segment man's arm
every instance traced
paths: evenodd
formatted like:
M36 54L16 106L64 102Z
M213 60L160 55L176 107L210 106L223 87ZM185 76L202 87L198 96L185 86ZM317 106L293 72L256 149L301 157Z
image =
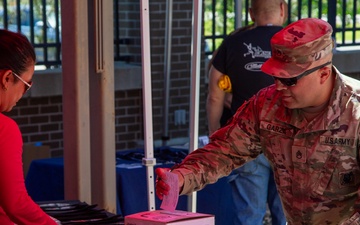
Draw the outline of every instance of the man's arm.
M207 114L208 125L209 135L210 135L218 129L220 128L220 121L225 101L225 92L219 88L218 83L218 82L220 78L223 74L214 67L212 65L209 72L209 79L208 94L206 106Z
M232 97L233 97L232 93L226 92L225 95L225 100L224 104L225 108L231 109Z

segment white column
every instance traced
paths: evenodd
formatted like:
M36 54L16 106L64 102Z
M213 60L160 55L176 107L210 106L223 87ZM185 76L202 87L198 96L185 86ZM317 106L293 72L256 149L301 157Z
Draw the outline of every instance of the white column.
M89 57L90 105L90 115L91 159L91 178L92 202L102 208L112 213L116 213L116 160L115 137L115 120L114 73L114 48L113 42L114 38L113 33L113 1L91 0L89 2Z
M65 199L71 200L78 199L82 201L91 202L90 157L90 131L89 108L89 81L88 76L89 72L88 67L88 30L86 24L88 23L87 0L79 0L73 1L61 0L62 37L62 63L63 85L63 116L64 126L63 130L64 138L64 173Z

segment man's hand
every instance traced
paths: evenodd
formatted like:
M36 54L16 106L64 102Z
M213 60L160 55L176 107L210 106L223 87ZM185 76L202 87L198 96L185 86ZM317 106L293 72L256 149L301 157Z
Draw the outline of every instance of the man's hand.
M168 168L158 168L155 170L156 176L157 174L156 183L156 194L160 200L162 200L164 195L168 195L170 188L170 187L166 182L167 178L166 177L166 172L170 171L170 169Z

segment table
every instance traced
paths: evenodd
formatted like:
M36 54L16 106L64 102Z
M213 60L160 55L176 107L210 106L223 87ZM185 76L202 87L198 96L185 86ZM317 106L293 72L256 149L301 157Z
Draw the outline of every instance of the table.
M78 200L58 200L56 201L42 201L37 203L42 210L50 216L55 218L61 222L61 224L71 224L86 225L93 223L94 220L102 224L124 224L124 217L120 215L115 215L109 212L104 209L100 208L95 204L92 205Z
M148 210L146 178L146 169L140 162L136 162L136 157L141 158L141 154L137 154L143 150L130 150L120 154L131 153L129 159L117 159L116 173L117 213L124 216L138 212ZM35 160L31 163L28 174L26 178L26 185L29 195L36 201L64 200L64 165L63 158L51 158L46 159ZM231 197L231 188L227 181L227 178L221 178L217 183L206 186L203 190L197 192L197 212L203 213L207 213L215 215L215 219L216 225L225 225L232 224L232 219L234 215L233 204ZM180 196L177 209L182 210L187 210L187 196ZM170 167L175 164L166 161L158 160L163 164L154 167ZM156 197L156 209L160 208L161 201ZM170 150L175 154L178 152L175 150Z
M46 159L33 160L30 165L25 181L26 187L30 196L31 196L34 201L45 201L60 200L64 200L64 165L63 158L48 158Z

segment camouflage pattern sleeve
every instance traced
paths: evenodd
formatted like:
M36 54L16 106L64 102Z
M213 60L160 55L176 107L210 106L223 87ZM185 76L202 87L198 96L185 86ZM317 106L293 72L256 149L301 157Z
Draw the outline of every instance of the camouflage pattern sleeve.
M228 175L236 168L251 160L255 159L261 152L260 139L255 128L259 125L255 115L256 113L256 99L255 97L242 105L229 123L224 127L215 132L210 138L210 143L202 148L196 150L187 156L182 163L177 166L176 173L181 173L184 178L184 185L181 194L187 194L202 189L207 184L214 183L220 178Z

